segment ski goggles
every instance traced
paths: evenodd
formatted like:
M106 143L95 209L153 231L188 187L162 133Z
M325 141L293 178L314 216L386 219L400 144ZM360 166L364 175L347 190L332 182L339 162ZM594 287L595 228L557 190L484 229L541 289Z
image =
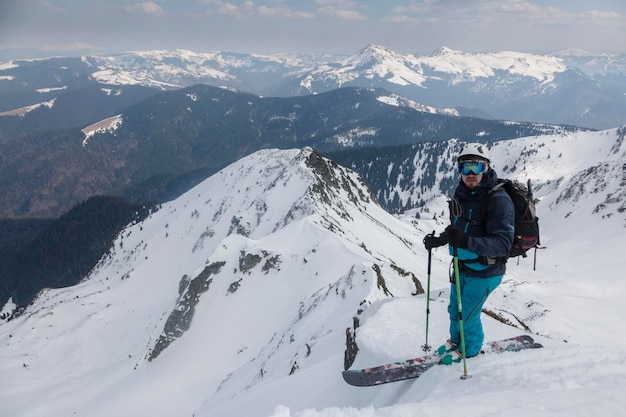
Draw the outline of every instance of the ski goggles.
M487 169L488 163L484 161L472 160L466 160L464 161L459 161L458 166L459 172L464 175L470 175L468 174L478 175L484 173Z

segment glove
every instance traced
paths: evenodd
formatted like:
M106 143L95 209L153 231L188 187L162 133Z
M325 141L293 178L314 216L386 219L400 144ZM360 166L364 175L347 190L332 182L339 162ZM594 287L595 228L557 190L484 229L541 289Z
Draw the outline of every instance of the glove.
M457 248L461 248L468 249L468 237L462 232L450 225L444 230L448 238L449 244Z
M433 249L434 248L442 246L448 243L447 240L440 236L439 237L435 237L433 231L433 233L426 235L424 239L423 238L424 247L429 251Z

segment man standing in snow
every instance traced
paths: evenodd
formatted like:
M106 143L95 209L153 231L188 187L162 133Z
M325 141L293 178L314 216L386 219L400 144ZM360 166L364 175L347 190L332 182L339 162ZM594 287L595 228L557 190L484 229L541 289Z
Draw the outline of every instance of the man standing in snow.
M497 174L490 166L490 155L485 145L472 143L465 146L457 158L460 180L451 203L451 223L440 236L427 235L422 242L428 251L449 243L451 256L457 251L459 271L452 271L451 280L452 284L448 309L450 316L450 338L447 343L437 349L437 353L442 355L442 362L448 364L461 361L460 321L459 316L455 273L458 272L462 307L465 350L466 357L472 357L480 353L484 337L481 319L482 307L490 293L500 284L506 269L506 257L512 247L514 230L514 205L506 192L495 192L489 198L488 192L497 182ZM489 201L485 211L483 203L487 197Z

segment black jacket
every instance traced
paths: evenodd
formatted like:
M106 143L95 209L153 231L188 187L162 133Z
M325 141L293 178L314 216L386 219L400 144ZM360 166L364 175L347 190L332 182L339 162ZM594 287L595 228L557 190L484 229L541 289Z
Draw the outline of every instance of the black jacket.
M497 174L491 167L484 175L480 184L473 190L468 189L461 180L455 191L454 198L456 209L451 210L451 219L453 226L468 236L468 245L467 249L458 248L460 271L476 277L490 277L505 274L506 267L501 259L508 255L513 243L515 214L513 204L507 193L503 191L494 192L490 198L487 193L497 182ZM487 264L487 258L500 258L500 262L491 265ZM484 206L483 200L489 198L488 205Z

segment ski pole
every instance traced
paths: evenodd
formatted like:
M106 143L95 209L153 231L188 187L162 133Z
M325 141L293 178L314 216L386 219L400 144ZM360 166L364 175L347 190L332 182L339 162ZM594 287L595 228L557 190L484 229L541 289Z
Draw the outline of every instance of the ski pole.
M459 325L461 344L461 350L464 372L460 379L466 379L471 378L467 371L465 343L464 328L462 309L462 301L460 284L458 250L456 246L452 245L453 253L453 264L455 279L457 302L457 306ZM447 201L449 206L451 224L454 224L454 219L461 216L462 212L460 204L454 198Z
M461 351L463 363L464 372L460 379L467 379L471 377L467 371L465 343L463 318L462 309L461 289L460 287L459 268L457 247L453 246L453 259L455 278L457 300L458 310L458 316L460 333L461 345Z
M425 343L422 347L423 352L428 352L431 350L431 346L428 344L429 324L430 307L429 309L430 296L431 270L432 254L432 247L428 252L427 280L427 290L426 294L427 298L426 309L426 330ZM435 232L434 230L430 236L434 236Z

